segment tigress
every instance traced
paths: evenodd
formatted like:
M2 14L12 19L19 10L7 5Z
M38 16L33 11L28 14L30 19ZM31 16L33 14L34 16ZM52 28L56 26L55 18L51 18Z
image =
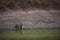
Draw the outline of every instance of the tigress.
M21 24L16 24L15 26L16 32L18 30L22 30L23 23L19 23Z

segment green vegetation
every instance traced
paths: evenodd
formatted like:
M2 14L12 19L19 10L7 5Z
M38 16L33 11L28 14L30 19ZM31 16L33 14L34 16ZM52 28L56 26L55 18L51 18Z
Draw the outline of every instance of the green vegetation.
M60 40L59 36L60 38L60 30L23 30L21 34L21 31L14 31L8 30L10 31L0 31L0 40Z
M60 7L60 1L58 0L0 0L0 4L1 8L6 7L10 8L11 9L20 8L24 9L29 8L33 7L31 8L36 8L37 7L38 8L43 7L41 8L45 7L44 8L48 7L52 7L55 8L53 7L57 8L55 7ZM59 9L60 8L58 8L58 9Z

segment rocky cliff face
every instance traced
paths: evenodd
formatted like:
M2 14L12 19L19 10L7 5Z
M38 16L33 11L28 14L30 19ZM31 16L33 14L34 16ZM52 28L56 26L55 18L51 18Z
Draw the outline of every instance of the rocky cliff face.
M9 10L11 11L6 11L1 14L0 15L0 26L3 27L14 28L15 24L22 22L23 22L23 28L60 28L60 11L58 10L47 10L37 9L33 9L35 10L30 10L24 11L20 10L14 11Z
M60 28L60 10L57 10L60 8L59 4L60 6L60 1L58 0L42 0L44 1L40 0L0 0L0 28L12 28L10 29L14 28L15 24L22 22L23 22L23 28L32 28L30 29L35 28L47 28L45 29L50 28Z

